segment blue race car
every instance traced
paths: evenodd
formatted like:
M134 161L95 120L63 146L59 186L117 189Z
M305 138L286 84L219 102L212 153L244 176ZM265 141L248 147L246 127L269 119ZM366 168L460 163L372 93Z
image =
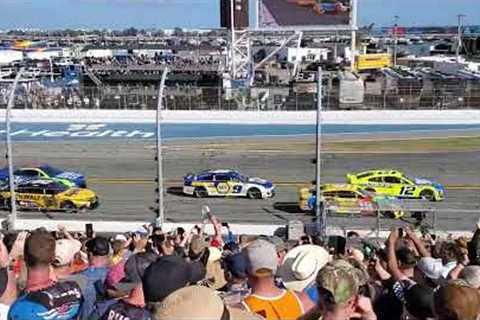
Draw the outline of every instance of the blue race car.
M183 194L190 195L200 198L214 196L222 196L245 197L252 199L264 199L273 197L275 194L275 185L270 181L259 178L245 177L237 171L230 169L224 169L220 170L210 170L204 171L198 174L190 174L184 177Z
M42 179L50 179L61 183L69 187L73 187L86 188L87 185L85 176L80 173L61 170L46 164L41 165L29 167L18 168L14 168L14 174L15 178L19 180ZM0 170L0 180L8 180L8 166Z

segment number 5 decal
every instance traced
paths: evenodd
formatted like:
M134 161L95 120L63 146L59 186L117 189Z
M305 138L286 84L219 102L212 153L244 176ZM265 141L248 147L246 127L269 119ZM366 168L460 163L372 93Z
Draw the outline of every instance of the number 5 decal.
M233 188L233 193L241 193L242 189L242 185L235 185Z
M416 186L404 186L403 188L402 186L401 194L407 196L412 196L414 195L415 187Z

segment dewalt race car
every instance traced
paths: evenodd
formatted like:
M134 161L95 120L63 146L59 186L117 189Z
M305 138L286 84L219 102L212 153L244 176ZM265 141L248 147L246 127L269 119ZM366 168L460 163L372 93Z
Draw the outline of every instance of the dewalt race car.
M35 179L50 179L61 183L69 187L73 187L86 188L86 181L85 176L78 172L66 171L59 169L47 164L41 164L43 165L29 167L15 168L13 173L17 181L26 179L30 180ZM0 169L0 180L8 180L8 167L4 167L6 168Z
M68 187L63 184L53 180L47 179L38 179L34 180L22 181L16 184L16 202L19 209L42 210L51 210L74 211L78 209L95 209L100 204L97 195L92 190L81 188L72 188ZM0 187L0 205L4 208L9 208L11 204L11 194L8 182L4 182Z
M348 174L347 177L348 183L363 187L365 190L382 194L403 198L425 199L431 201L440 201L445 199L445 189L443 185L431 181L423 178L409 178L399 171L393 170L371 170L356 174Z
M253 178L244 176L235 170L229 169L223 170L210 170L204 171L198 174L190 174L184 177L183 193L187 195L192 195L199 198L211 196L223 196L246 197L253 199L261 199L274 197L275 191L275 185L270 181L259 178Z
M398 200L392 197L385 196L366 191L361 187L348 184L326 184L321 186L321 196L320 200L321 210L326 210L331 214L358 214L366 216L376 216L377 212L386 217L398 219L405 217L405 212ZM301 188L299 191L299 207L301 211L307 212L311 212L315 210L316 198L315 187L310 188Z

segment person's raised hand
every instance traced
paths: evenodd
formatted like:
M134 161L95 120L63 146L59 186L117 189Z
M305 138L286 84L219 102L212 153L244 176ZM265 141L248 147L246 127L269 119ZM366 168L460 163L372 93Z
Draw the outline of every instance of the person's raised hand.
M358 296L356 303L356 309L354 315L353 313L353 318L358 318L366 320L376 320L377 318L375 312L374 312L372 303L370 299L366 297L362 296Z
M390 244L395 244L397 240L398 240L400 236L399 233L398 228L394 228L390 233L389 238L388 236L387 243Z
M23 255L24 251L24 247L26 239L29 233L27 231L23 231L18 234L16 239L13 245L10 253L10 257L12 260L18 258Z
M9 254L7 249L3 241L4 240L0 240L0 268L7 268L9 265Z

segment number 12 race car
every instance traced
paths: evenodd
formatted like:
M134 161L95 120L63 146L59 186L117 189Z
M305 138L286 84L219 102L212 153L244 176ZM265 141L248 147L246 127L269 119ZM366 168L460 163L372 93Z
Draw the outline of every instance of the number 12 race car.
M445 199L445 189L442 185L423 178L409 178L402 173L395 170L371 170L356 174L351 174L347 175L348 182L351 184L363 187L365 190L382 194L403 198L425 199L431 201L440 201Z
M259 178L251 178L243 176L236 170L227 169L225 170L208 170L195 175L194 174L190 174L184 177L183 193L200 198L211 196L224 196L247 197L251 199L259 199L270 198L274 196L275 185L270 181Z

